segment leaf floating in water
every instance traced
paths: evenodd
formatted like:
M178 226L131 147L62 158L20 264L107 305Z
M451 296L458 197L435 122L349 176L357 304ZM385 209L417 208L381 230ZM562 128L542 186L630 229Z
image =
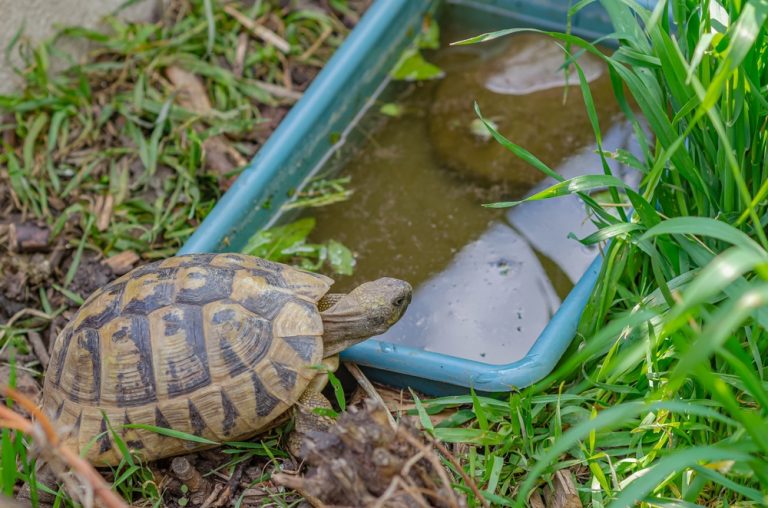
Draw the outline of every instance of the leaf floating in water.
M334 240L330 240L327 244L329 261L334 271L339 274L344 275L352 275L356 261L351 250L344 245Z
M291 257L291 251L296 249L300 245L305 243L309 234L315 226L315 218L308 217L288 224L257 232L248 242L244 248L243 253L276 261L284 261Z
M390 117L398 117L403 114L404 108L400 105L396 103L387 103L382 105L379 111L383 114Z
M438 79L444 77L444 72L438 67L426 61L418 50L413 48L409 48L404 52L395 68L392 72L391 77L396 80L414 81Z
M469 127L471 133L476 137L483 141L489 141L492 137L491 131L487 128L481 119L477 118L472 120ZM494 122L490 120L486 120L490 125L494 129L498 129L498 125Z
M334 240L319 244L309 243L308 238L315 225L315 218L307 217L285 225L260 231L253 235L241 252L278 262L292 263L305 270L318 271L327 261L334 273L342 275L350 275L354 272L355 258L351 251L344 245Z
M421 32L415 41L420 49L439 49L440 45L440 32L438 23L432 17L425 17Z

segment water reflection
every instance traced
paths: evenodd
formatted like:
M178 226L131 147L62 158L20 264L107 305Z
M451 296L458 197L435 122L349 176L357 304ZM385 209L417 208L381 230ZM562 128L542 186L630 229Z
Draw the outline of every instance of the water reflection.
M524 356L567 294L597 254L567 237L571 232L582 238L594 230L580 201L574 197L531 203L506 211L483 208L481 203L535 192L554 183L515 158L492 140L477 139L468 127L474 117L470 101L476 97L487 114L497 116L501 131L533 152L567 178L588 173L603 173L599 157L594 153L593 138L578 89L572 89L565 105L556 70L561 63L549 40L527 35L511 37L486 48L491 56L470 57L482 48L447 48L432 57L447 71L445 81L414 85L398 100L406 114L380 125L382 117L374 108L359 127L369 141L344 152L341 174L351 176L355 192L350 200L306 213L316 217L318 226L312 236L317 242L335 238L354 250L358 259L356 273L350 277L337 277L336 291L346 291L360 283L384 276L404 278L416 287L413 301L404 318L379 339L495 364L510 363ZM620 120L601 61L590 59L584 61L596 101L606 149L631 148L632 130ZM613 164L618 175L626 169ZM502 68L511 61L516 68Z
M448 267L421 284L406 315L380 339L494 364L507 364L524 357L574 283L579 279L597 254L596 249L586 247L568 238L569 232L583 238L596 229L589 220L584 206L577 197L563 197L552 200L528 203L509 210L503 219L495 222L476 240L471 242L458 253ZM566 178L589 173L602 173L600 161L591 146L566 160L557 171ZM631 148L632 131L627 124L617 124L605 136L606 146ZM631 180L637 176L614 162L611 169L617 174ZM530 195L555 182L548 179L531 190Z

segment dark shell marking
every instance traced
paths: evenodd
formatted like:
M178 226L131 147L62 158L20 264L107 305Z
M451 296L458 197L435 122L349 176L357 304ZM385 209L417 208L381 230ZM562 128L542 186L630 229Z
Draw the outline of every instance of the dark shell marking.
M293 404L314 374L306 374L309 364L320 360L322 343L317 326L307 324L307 335L292 335L305 329L303 315L291 318L297 325L275 344L273 321L289 305L320 319L314 303L327 291L330 279L306 274L276 263L236 254L178 256L140 267L94 293L54 342L43 402L48 412L56 418L76 418L83 429L106 430L106 422L102 418L86 424L93 411L62 412L66 399L80 407L95 407L106 410L111 419L124 417L129 422L127 408L142 414L139 422L166 428L188 426L179 430L207 436L215 435L236 437L248 429L248 422L275 418L274 408ZM165 442L171 438L154 436L148 441L144 430L126 429L135 448L153 449L151 443ZM113 444L108 434L101 438L92 452L111 456ZM181 419L178 412L165 413L167 402L179 398L187 413ZM218 386L215 400L197 395ZM246 380L248 395L243 392L243 382L234 378ZM218 407L212 412L211 403Z

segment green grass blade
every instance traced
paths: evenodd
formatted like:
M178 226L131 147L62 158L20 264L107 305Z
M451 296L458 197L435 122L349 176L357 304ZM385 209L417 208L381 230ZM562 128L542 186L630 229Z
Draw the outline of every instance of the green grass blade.
M222 444L202 437L187 433L171 429L145 424L132 423L122 425L123 428L132 429L139 429L148 431L169 437L202 444L211 445L219 445Z

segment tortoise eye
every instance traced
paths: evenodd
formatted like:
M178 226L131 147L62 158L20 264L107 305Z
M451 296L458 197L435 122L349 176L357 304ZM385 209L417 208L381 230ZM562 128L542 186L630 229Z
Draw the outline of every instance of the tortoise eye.
M405 297L400 297L393 302L396 307L399 307L404 305L406 300Z

